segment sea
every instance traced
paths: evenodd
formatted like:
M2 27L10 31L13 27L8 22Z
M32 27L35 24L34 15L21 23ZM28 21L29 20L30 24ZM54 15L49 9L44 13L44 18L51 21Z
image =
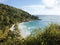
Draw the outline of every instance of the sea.
M52 23L56 24L54 23L59 24L60 24L60 16L58 15L37 15L40 20L35 20L27 22L23 22L18 25L20 26L18 26L20 30L22 35L25 37L26 37L31 34L32 31L36 29L43 28L44 28L51 24Z

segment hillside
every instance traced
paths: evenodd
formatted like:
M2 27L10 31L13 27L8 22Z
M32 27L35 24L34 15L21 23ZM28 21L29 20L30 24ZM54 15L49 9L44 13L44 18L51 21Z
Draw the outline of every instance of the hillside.
M20 9L18 9L14 7L8 5L0 4L0 28L1 30L3 26L3 29L7 26L11 27L12 25L13 24L17 22L21 22L33 20L38 19L38 17L32 15Z

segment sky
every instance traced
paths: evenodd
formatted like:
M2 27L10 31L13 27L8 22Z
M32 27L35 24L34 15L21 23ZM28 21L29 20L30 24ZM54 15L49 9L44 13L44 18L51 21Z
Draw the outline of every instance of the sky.
M0 0L0 3L7 4L14 7L19 8L33 15L60 15L60 0Z

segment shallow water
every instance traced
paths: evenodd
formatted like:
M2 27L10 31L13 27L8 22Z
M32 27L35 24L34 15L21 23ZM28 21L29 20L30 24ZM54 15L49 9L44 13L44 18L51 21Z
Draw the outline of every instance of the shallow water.
M32 32L32 30L40 28L43 28L47 26L52 23L60 23L60 16L54 15L41 15L37 17L40 17L38 18L42 20L35 20L28 22L24 22L19 24L19 27L22 31L23 35L27 36L28 35Z

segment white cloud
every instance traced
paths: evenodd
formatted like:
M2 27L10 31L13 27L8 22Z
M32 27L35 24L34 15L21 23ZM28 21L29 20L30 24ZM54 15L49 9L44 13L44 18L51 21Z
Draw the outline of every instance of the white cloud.
M53 7L55 5L56 1L57 0L43 0L43 2L46 6L51 7Z
M42 0L42 2L43 4L38 5L34 5L26 6L22 7L22 9L30 13L36 15L40 15L38 14L43 15L60 15L60 0Z
M0 0L0 3L7 2L9 0Z

